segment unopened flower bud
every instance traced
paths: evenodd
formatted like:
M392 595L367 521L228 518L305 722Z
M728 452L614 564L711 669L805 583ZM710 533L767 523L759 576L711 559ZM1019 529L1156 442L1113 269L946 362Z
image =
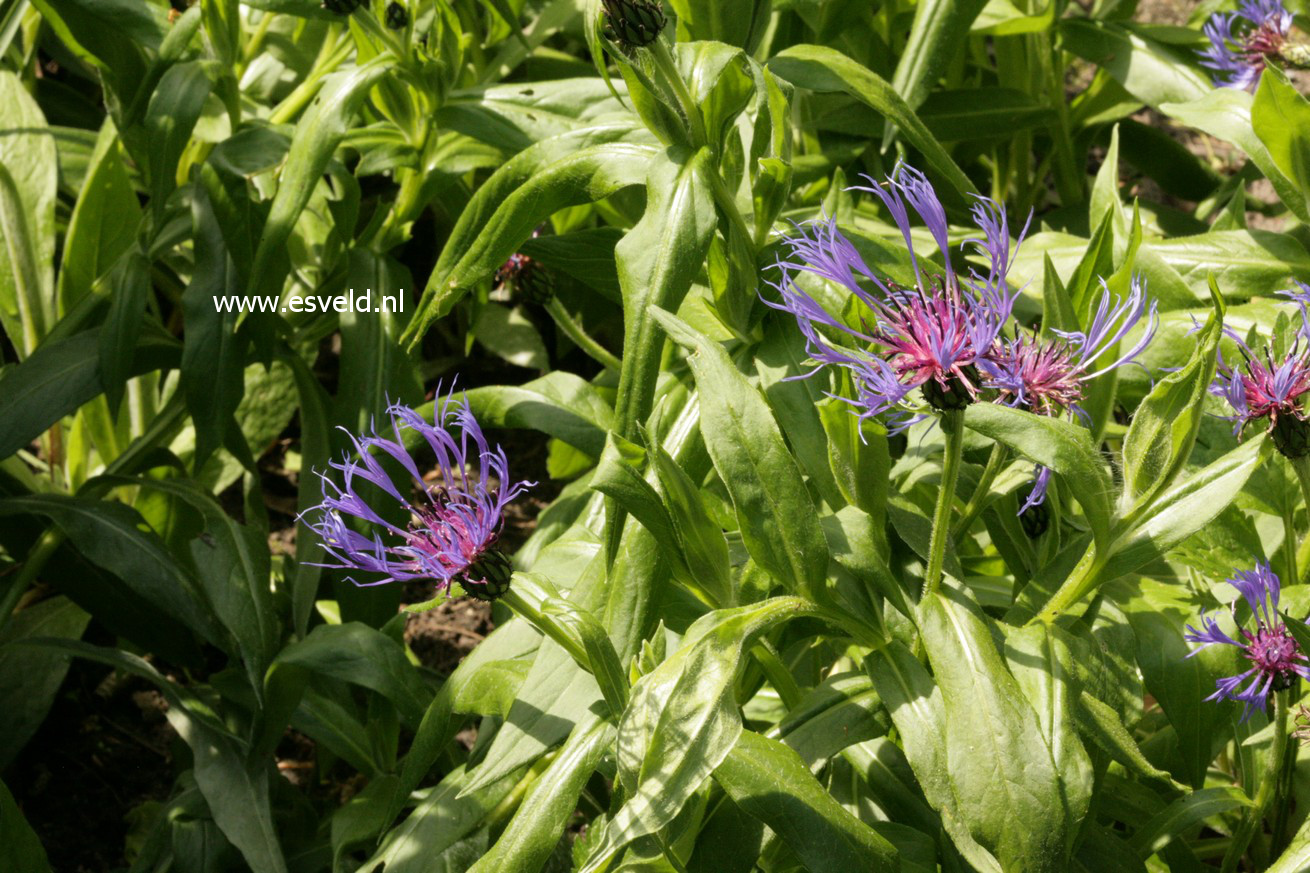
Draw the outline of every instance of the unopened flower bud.
M400 30L406 27L409 21L408 13L405 7L401 3L392 1L386 8L385 15L385 23L388 28L394 30Z
M948 376L944 386L934 378L928 379L921 387L924 399L937 410L942 411L963 409L974 401L974 393L970 388L970 384L974 385L978 384L977 372L971 367L966 367L968 382L956 376Z
M606 35L626 49L647 46L656 40L666 24L666 17L658 0L602 0L607 27Z

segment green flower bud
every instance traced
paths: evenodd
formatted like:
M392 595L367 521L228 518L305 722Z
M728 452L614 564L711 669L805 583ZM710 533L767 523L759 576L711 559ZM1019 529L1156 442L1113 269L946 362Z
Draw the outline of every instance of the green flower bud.
M496 547L491 547L482 553L478 560L469 566L461 583L467 593L474 598L487 602L495 601L509 591L512 574L512 567L507 556Z
M1310 422L1304 421L1291 414L1283 414L1278 417L1270 432L1275 446L1285 457L1295 460L1305 457L1310 453Z
M647 46L656 40L666 24L666 17L658 0L602 0L607 27L606 35L625 49Z
M406 27L409 21L409 17L406 9L402 4L393 0L386 8L385 13L385 23L388 28L394 30L400 30Z

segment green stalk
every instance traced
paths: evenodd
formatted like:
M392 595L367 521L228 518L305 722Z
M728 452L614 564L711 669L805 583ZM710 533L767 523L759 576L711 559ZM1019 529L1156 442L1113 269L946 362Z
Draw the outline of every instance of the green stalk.
M1254 805L1249 809L1242 823L1233 836L1232 841L1222 863L1221 873L1235 873L1252 839L1260 827L1280 788L1284 758L1287 746L1288 692L1284 690L1275 693L1274 735L1268 765L1257 792Z
M55 528L48 528L32 547L19 573L0 597L0 632L6 626L23 594L30 588L53 555L62 544L65 538L62 532Z
M951 530L952 537L957 539L967 533L971 526L985 506L992 484L1002 468L1008 455L1008 449L1000 443L995 443L979 481L964 510L960 519Z
M1288 507L1283 513L1282 517L1284 532L1284 550L1286 558L1286 574L1283 578L1291 580L1290 584L1294 584L1299 581L1298 564L1298 550L1297 536L1293 516L1296 509Z
M582 646L554 620L541 612L539 608L524 598L513 586L500 597L501 602L567 651L576 662L590 671L590 660Z
M621 369L621 360L589 336L573 316L563 306L557 297L552 296L545 308L568 338L585 353L606 368L618 374Z
M927 567L925 572L923 592L925 596L935 593L940 587L945 550L950 536L950 523L961 460L963 444L962 410L945 410L939 420L945 439L945 455L933 523Z
M663 39L657 39L650 44L649 48L652 59L676 98L688 120L693 146L700 147L708 143L704 122L696 103L677 69L674 59Z

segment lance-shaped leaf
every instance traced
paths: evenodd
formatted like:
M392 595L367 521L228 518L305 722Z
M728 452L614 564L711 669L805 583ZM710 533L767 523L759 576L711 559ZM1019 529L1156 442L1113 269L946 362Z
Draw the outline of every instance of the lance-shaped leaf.
M818 92L843 92L864 103L896 125L908 141L922 152L927 163L962 196L975 191L972 183L893 86L875 73L835 49L813 45L797 45L785 49L769 61L768 67L773 73L797 86Z
M692 154L670 149L651 161L647 178L647 206L641 220L616 245L615 252L624 308L624 343L614 427L621 436L635 439L635 428L650 412L663 343L651 315L658 309L676 310L702 267L718 220L712 193L713 154L706 148Z
M895 871L900 869L896 848L844 807L811 773L804 760L786 744L750 731L743 731L734 747L714 772L714 778L739 807L768 826L795 852L811 873L846 873L850 871Z
M1072 423L995 404L978 403L967 407L964 423L971 429L1006 445L1026 457L1059 473L1069 484L1074 497L1082 506L1099 543L1107 539L1112 519L1111 497L1113 485L1102 460L1085 429Z
M732 499L743 539L754 561L794 592L816 592L824 586L828 564L827 548L818 515L796 464L785 444L777 424L760 392L736 369L723 348L666 311L654 310L653 315L673 339L687 349L701 399L701 431L714 464Z
M447 314L475 282L489 276L528 239L539 224L560 209L605 198L624 187L639 184L645 179L647 164L658 151L652 147L618 141L632 133L631 125L617 123L576 131L546 140L520 153L503 166L478 190L458 220L429 279L403 340L413 344L435 320Z
M963 595L953 592L928 595L919 606L919 627L942 697L947 767L960 818L976 841L988 849L1005 870L1055 871L1067 869L1067 849L1078 824L1067 815L1059 773L1045 744L1033 741L1041 735L1041 725L1014 676L1009 672L983 619L953 598Z
M589 858L584 873L602 869L609 859L635 838L657 833L675 818L684 805L728 755L743 730L733 690L745 648L763 631L785 620L808 612L804 599L784 596L746 607L713 611L697 620L688 631L679 650L638 681L619 726L618 743L619 778L627 794L627 801L607 826L605 837Z
M1196 341L1191 357L1183 368L1164 377L1138 406L1123 444L1124 481L1124 502L1135 507L1143 506L1172 483L1189 458L1202 422L1204 401L1216 369L1219 341L1222 335L1225 304L1216 286L1212 291L1215 309Z

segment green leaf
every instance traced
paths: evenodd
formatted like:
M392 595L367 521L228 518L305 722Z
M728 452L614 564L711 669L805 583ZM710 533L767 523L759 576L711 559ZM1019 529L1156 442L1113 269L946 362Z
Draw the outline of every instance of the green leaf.
M90 293L94 282L108 272L120 255L126 251L136 235L142 212L126 166L120 139L112 121L107 117L97 138L82 188L70 219L59 270L58 299L61 311L67 312L73 304Z
M845 748L886 734L890 728L889 719L871 679L864 672L847 672L830 676L805 694L778 725L775 736L798 754L808 767L831 758Z
M297 388L300 432L301 471L297 483L297 518L321 501L321 483L303 471L326 469L329 455L328 407L329 399L307 364L297 355L290 353L283 357L292 370ZM296 539L296 569L291 585L291 626L298 637L305 638L307 631L323 568L317 566L325 552L318 537L298 535Z
M1085 691L1081 691L1077 706L1078 723L1080 732L1127 770L1144 778L1171 781L1169 774L1157 768L1149 762L1113 708Z
M1185 102L1199 98L1215 89L1207 76L1202 74L1181 51L1153 40L1128 27L1111 22L1101 22L1086 18L1067 18L1060 22L1060 32L1065 49L1103 68L1131 94L1156 109L1163 104Z
M55 637L80 638L91 616L65 597L57 596L39 602L16 613L0 632L0 767L3 771L23 749L42 723L68 670L70 660L66 656L46 651L12 645L15 641L37 637Z
M1104 541L1108 538L1112 516L1111 496L1113 487L1102 460L1085 429L1074 424L999 405L982 403L969 405L965 414L965 425L971 429L1006 445L1028 458L1059 473L1069 484L1074 497L1082 505L1098 541Z
M1204 416L1203 406L1216 369L1219 342L1223 334L1224 301L1215 288L1214 299L1215 310L1198 337L1190 358L1183 368L1162 378L1137 408L1123 443L1124 482L1125 502L1134 506L1143 506L1172 483L1189 459Z
M394 704L406 724L416 728L421 721L432 695L406 657L403 648L384 634L357 621L345 624L317 626L305 639L284 648L277 657L277 663L294 664L318 673L368 688L384 696Z
M146 169L150 193L150 204L155 222L162 223L169 197L177 187L178 164L191 140L191 135L214 84L210 74L213 64L204 62L192 61L169 67L163 75L151 96L143 122L148 144Z
M717 605L724 606L736 602L729 560L729 549L722 530L706 510L700 490L678 463L660 445L652 445L649 454L678 541L685 554L689 571Z
M686 347L701 399L701 428L712 460L731 497L745 544L755 562L795 593L822 591L827 572L828 556L822 531L797 465L785 445L778 427L761 395L733 365L724 349L669 313L656 309L652 313L673 340Z
M605 841L590 856L584 873L601 869L612 856L635 838L657 833L672 821L685 804L729 753L742 732L741 718L732 691L746 646L769 627L808 611L804 600L783 596L746 607L718 610L701 617L689 629L679 650L637 681L618 728L618 774L628 799L607 825Z
M57 314L51 290L53 285L52 268L55 250L55 206L58 166L56 147L41 109L14 73L0 70L0 257L0 322L21 358L28 356L53 325Z
M718 41L737 47L753 48L769 22L769 4L760 0L669 0L669 4L676 14L679 33L683 35L681 39Z
M1032 740L1041 735L1041 726L1014 676L1008 671L984 620L940 592L924 598L918 609L923 641L943 698L946 763L961 819L976 840L994 854L1003 869L1066 870L1067 852L1080 821L1071 820L1061 788L1060 774L1047 747Z
M1310 211L1310 141L1306 129L1310 122L1310 103L1295 89L1282 72L1272 66L1265 66L1251 106L1251 128L1268 150L1269 158L1282 174L1300 190L1300 209L1288 202L1289 208L1299 215Z
M1300 186L1283 172L1259 134L1255 130L1253 122L1253 96L1242 89L1224 88L1213 88L1203 95L1189 102L1161 104L1160 110L1170 117L1210 135L1238 146L1268 179L1284 204L1303 221L1310 221L1310 207ZM1263 134L1278 139L1278 133L1271 132Z
M492 848L470 869L470 873L497 873L502 870L538 870L549 857L569 824L582 791L614 739L614 730L608 721L595 718L578 725L550 764L532 784L514 816Z
M944 76L949 65L953 64L963 48L973 22L986 4L986 0L967 0L963 3L952 0L924 0L916 5L914 19L907 39L898 59L891 85L911 109L919 108L936 82Z
M481 186L461 214L427 282L404 340L412 344L436 319L448 314L474 283L490 275L531 236L536 226L564 207L597 201L627 186L639 184L645 179L647 163L658 153L652 147L618 142L633 131L629 123L613 123L584 129L540 142L512 158Z
M392 60L389 55L381 55L347 72L330 74L310 107L298 122L261 237L250 269L251 293L280 295L285 272L273 268L286 257L285 245L352 119L373 86L390 72Z
M470 329L473 336L489 351L513 365L539 371L549 369L549 356L546 346L536 328L523 312L494 302L490 302L480 308L477 319Z
M0 866L12 873L48 873L51 869L44 849L38 837L26 820L6 785L0 781Z
M112 273L110 288L110 308L100 335L99 359L101 379L110 412L116 412L121 401L136 352L136 345L146 313L147 299L150 288L150 262L138 252L132 252L123 258Z
M1310 820L1307 820L1300 828L1287 847L1283 854L1267 868L1266 873L1299 873L1310 866Z
M864 103L896 125L910 143L922 152L929 165L952 185L962 197L975 191L972 183L893 86L871 71L840 52L824 46L799 45L786 48L768 61L768 68L777 75L797 86L818 92L843 92Z
M918 108L918 115L931 133L942 142L973 141L986 138L1010 138L1017 132L1047 126L1055 120L1055 112L1022 91L999 87L932 91Z
M27 445L63 417L72 413L102 392L102 384L99 374L99 328L44 344L23 363L0 372L0 458L6 458ZM178 365L179 349L177 340L161 331L147 331L137 345L130 374L135 375Z
M478 421L485 427L524 428L539 431L575 447L594 458L599 458L605 446L606 432L612 428L613 410L593 386L575 375L564 371L556 371L518 386L491 386L471 389L462 393ZM432 405L426 404L416 409L431 421ZM459 394L452 398L458 403Z
M851 871L893 871L901 869L895 847L844 807L814 778L804 760L784 743L744 730L729 753L714 770L714 779L739 807L771 828L796 854L811 873L847 873Z
M651 159L646 177L647 204L641 220L617 243L615 251L624 309L624 344L615 413L615 430L627 439L635 438L635 427L650 414L663 342L652 320L654 311L665 308L676 311L704 263L718 220L712 192L713 155L707 148L690 155L671 150Z
M1170 841L1209 818L1241 807L1253 805L1250 799L1237 787L1215 787L1202 789L1175 800L1161 812L1142 824L1128 842L1144 861L1164 849Z
M143 530L144 521L135 509L116 502L84 499L54 493L11 498L0 501L0 516L34 514L50 518L85 558L119 578L136 593L161 609L203 638L226 649L225 634L214 617L211 606L195 579L169 554L156 534Z

